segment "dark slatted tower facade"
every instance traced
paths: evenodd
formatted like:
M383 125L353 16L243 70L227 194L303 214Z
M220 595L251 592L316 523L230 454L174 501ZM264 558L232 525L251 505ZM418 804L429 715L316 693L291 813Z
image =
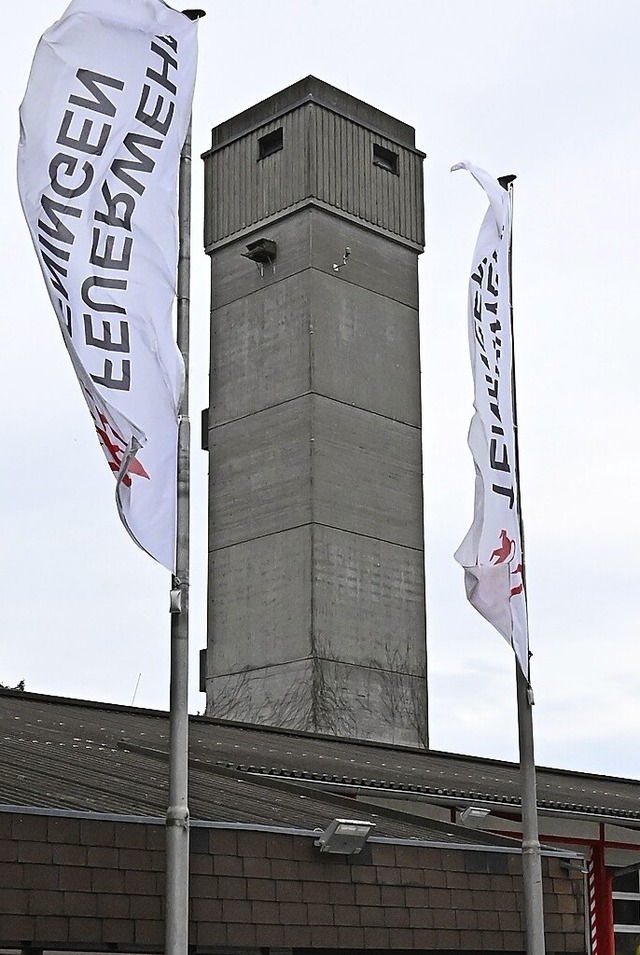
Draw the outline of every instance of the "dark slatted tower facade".
M410 126L310 76L215 128L205 160L205 247L211 258L211 388L205 440L210 457L209 613L207 654L203 670L208 715L378 741L426 745L426 670L417 258L424 244L422 161Z

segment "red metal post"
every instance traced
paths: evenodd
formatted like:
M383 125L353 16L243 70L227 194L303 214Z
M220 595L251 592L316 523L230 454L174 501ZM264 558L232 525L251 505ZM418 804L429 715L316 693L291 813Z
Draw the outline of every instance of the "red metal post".
M605 847L604 836L601 830L600 842L593 844L588 869L589 905L591 949L592 955L615 955L615 944L612 897L612 877L607 871L605 863Z

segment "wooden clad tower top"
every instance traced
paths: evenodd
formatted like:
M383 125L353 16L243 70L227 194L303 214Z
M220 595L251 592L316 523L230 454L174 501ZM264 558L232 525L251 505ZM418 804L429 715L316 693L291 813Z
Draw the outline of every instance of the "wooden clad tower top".
M414 128L312 76L308 77L217 126L212 132L212 147L205 155L205 247L208 253L261 224L271 222L308 205L314 205L388 236L420 253L424 246L424 231L422 165L424 154L415 148Z

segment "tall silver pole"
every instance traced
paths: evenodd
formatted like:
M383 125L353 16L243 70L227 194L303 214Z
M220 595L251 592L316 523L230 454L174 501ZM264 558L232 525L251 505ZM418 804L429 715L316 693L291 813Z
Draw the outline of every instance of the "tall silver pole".
M541 855L538 826L537 793L532 716L533 696L529 680L529 674L525 677L516 659L516 677L520 772L522 830L522 861L525 909L526 945L527 955L545 955L544 918ZM511 382L514 429L515 469L517 485L522 558L522 578L526 598L526 567L524 533L520 487L519 446L517 415L512 285L512 229L509 238L508 262L510 295L510 314L512 353L512 378ZM513 217L513 183L515 176L499 177L499 182L508 191L510 225Z
M188 386L189 382L190 242L191 196L191 126L190 122L180 158L178 206L179 238L177 285L177 343L184 359L185 379L179 410L177 481L177 514L176 569L172 582L171 598L171 637L169 801L166 817L165 955L187 955L189 916L189 822L188 799L188 645L189 623L189 537L190 435Z
M534 757L531 689L516 660L516 672L520 761L522 836L522 859L524 890L527 951L528 955L544 955L545 948L543 897L541 854L538 827L536 774Z

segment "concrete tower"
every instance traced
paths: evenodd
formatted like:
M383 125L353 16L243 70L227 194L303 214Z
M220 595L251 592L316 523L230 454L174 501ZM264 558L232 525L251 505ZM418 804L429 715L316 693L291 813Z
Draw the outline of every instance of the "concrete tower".
M426 745L426 673L417 258L424 244L422 160L410 126L310 76L216 127L205 160L205 248L211 259L211 389L203 436L210 455L209 611L207 649L203 669L208 715L371 740Z

